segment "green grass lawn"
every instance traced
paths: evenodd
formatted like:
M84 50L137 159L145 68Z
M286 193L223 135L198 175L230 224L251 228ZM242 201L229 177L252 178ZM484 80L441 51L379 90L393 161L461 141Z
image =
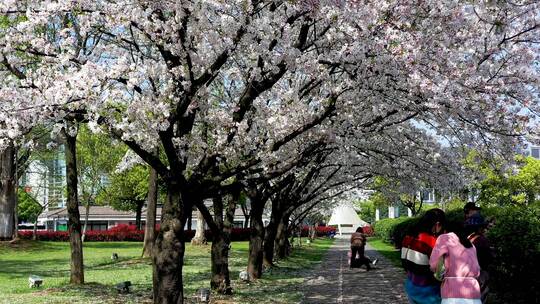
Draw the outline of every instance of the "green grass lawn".
M141 259L142 243L130 242L87 242L84 246L85 280L88 284L78 287L68 285L70 244L61 242L36 242L26 241L17 245L0 244L0 303L145 303L150 302L152 272L150 259ZM300 301L302 294L298 285L303 281L307 271L319 263L322 257L334 240L318 239L313 243L295 250L289 258L278 263L278 267L266 271L261 280L248 284L237 281L239 273L247 265L248 242L233 242L230 257L230 266L232 282L235 294L229 297L213 295L213 299L218 299L223 303L251 303L255 301L262 303L294 303ZM195 247L187 245L183 274L185 296L189 298L194 295L198 288L209 286L210 268L210 246ZM119 295L113 285L123 281L132 281L134 291L128 295ZM38 289L30 289L28 285L28 276L34 274L44 278L44 286ZM113 262L110 255L114 252L118 253L120 260Z
M368 238L368 244L375 248L375 249L388 259L395 265L399 267L401 267L401 258L400 251L396 249L393 245L383 242L381 239L372 237L374 238Z

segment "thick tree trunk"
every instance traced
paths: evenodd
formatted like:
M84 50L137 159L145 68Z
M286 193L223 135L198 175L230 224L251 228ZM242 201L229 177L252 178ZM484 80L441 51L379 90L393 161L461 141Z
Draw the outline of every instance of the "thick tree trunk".
M273 223L270 222L266 228L264 242L264 249L263 262L265 266L271 266L269 267L275 266L273 262L274 258L275 240L277 232L277 224Z
M82 236L81 239L83 243L85 240L85 235L86 235L89 218L90 207L90 203L87 203L85 206L85 219L82 232Z
M156 211L157 213L158 187L158 180L157 171L150 167L149 184L148 196L145 231L144 240L143 257L151 257L153 254L153 250L155 239Z
M251 230L249 248L248 265L247 269L248 275L250 280L258 279L262 277L263 261L263 243L265 232L262 216L264 208L264 202L258 201L252 201L250 214L251 220Z
M71 136L65 131L66 139L65 153L66 169L67 195L68 227L70 237L71 257L71 268L70 283L75 284L80 284L84 283L84 276L83 253L81 234L81 226L78 202L78 184L76 160L76 136Z
M178 184L173 182L167 182L167 200L163 208L162 218L160 227L160 231L156 239L153 254L153 302L156 304L179 304L183 303L183 295L182 272L185 247L183 236L184 228L184 205Z
M222 236L224 235L220 233L213 236L211 252L212 270L212 275L210 284L212 289L219 293L224 294L232 294L232 289L230 283L230 278L228 265L228 261L229 247L230 241L228 241Z
M14 216L14 223L12 239L15 240L17 240L19 235L18 234L18 216L17 211L15 211ZM18 198L16 194L15 199L15 210L17 210L18 206ZM16 189L18 186L19 185L16 185Z
M205 222L204 217L201 212L197 209L197 225L195 235L191 241L192 246L193 245L206 245L207 241L205 235Z
M13 238L15 225L16 197L16 164L15 159L16 155L14 146L11 143L7 148L0 153L0 240L9 240Z
M280 221L279 221L276 233L275 248L275 253L278 259L282 259L288 256L290 252L290 245L288 237L288 226L289 216L286 215L281 217Z
M213 231L213 236L211 252L212 269L211 288L222 294L232 294L232 288L230 284L230 277L228 261L231 239L231 232L234 219L234 212L236 208L237 196L234 196L229 200L225 214L225 218L223 218L223 201L221 197L215 197L213 206L214 210L214 220L216 229Z
M142 214L142 209L144 205L144 201L139 201L137 202L136 211L136 221L135 223L137 230L141 230L142 228L141 220Z
M265 266L274 266L273 262L274 258L274 248L278 225L281 217L282 217L282 213L279 207L279 202L274 202L273 200L272 205L272 211L270 221L266 228L264 240L264 252L263 261Z

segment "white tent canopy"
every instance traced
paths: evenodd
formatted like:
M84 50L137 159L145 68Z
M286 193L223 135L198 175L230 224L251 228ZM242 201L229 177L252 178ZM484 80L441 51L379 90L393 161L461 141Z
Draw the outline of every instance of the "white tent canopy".
M368 223L360 219L355 209L349 204L342 204L334 208L330 219L328 223L329 226L337 226L339 234L341 235L344 233L351 233L355 231L359 227L363 227L369 225Z

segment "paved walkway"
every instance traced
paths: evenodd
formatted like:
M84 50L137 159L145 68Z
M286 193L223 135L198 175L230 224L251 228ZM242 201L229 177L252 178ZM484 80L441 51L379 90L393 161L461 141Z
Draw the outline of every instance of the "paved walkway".
M391 303L404 304L408 303L407 298L404 292L403 283L405 274L402 269L396 267L374 249L367 244L365 254L372 259L378 258L379 260L375 268L368 272L365 270L365 266L359 269L349 269L347 253L349 249L349 238L337 238L332 246L327 253L320 266L312 274L304 284L305 297L301 303L305 304L342 303L375 303L386 304Z

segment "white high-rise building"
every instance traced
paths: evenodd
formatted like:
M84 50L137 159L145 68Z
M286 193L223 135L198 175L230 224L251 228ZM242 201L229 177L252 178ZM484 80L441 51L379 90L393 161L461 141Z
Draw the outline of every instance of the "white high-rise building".
M65 190L65 160L61 149L52 159L42 160L32 160L25 172L20 179L20 186L24 188L24 190L32 195L36 199L38 203L45 207L46 210L55 209L64 207L66 203Z

